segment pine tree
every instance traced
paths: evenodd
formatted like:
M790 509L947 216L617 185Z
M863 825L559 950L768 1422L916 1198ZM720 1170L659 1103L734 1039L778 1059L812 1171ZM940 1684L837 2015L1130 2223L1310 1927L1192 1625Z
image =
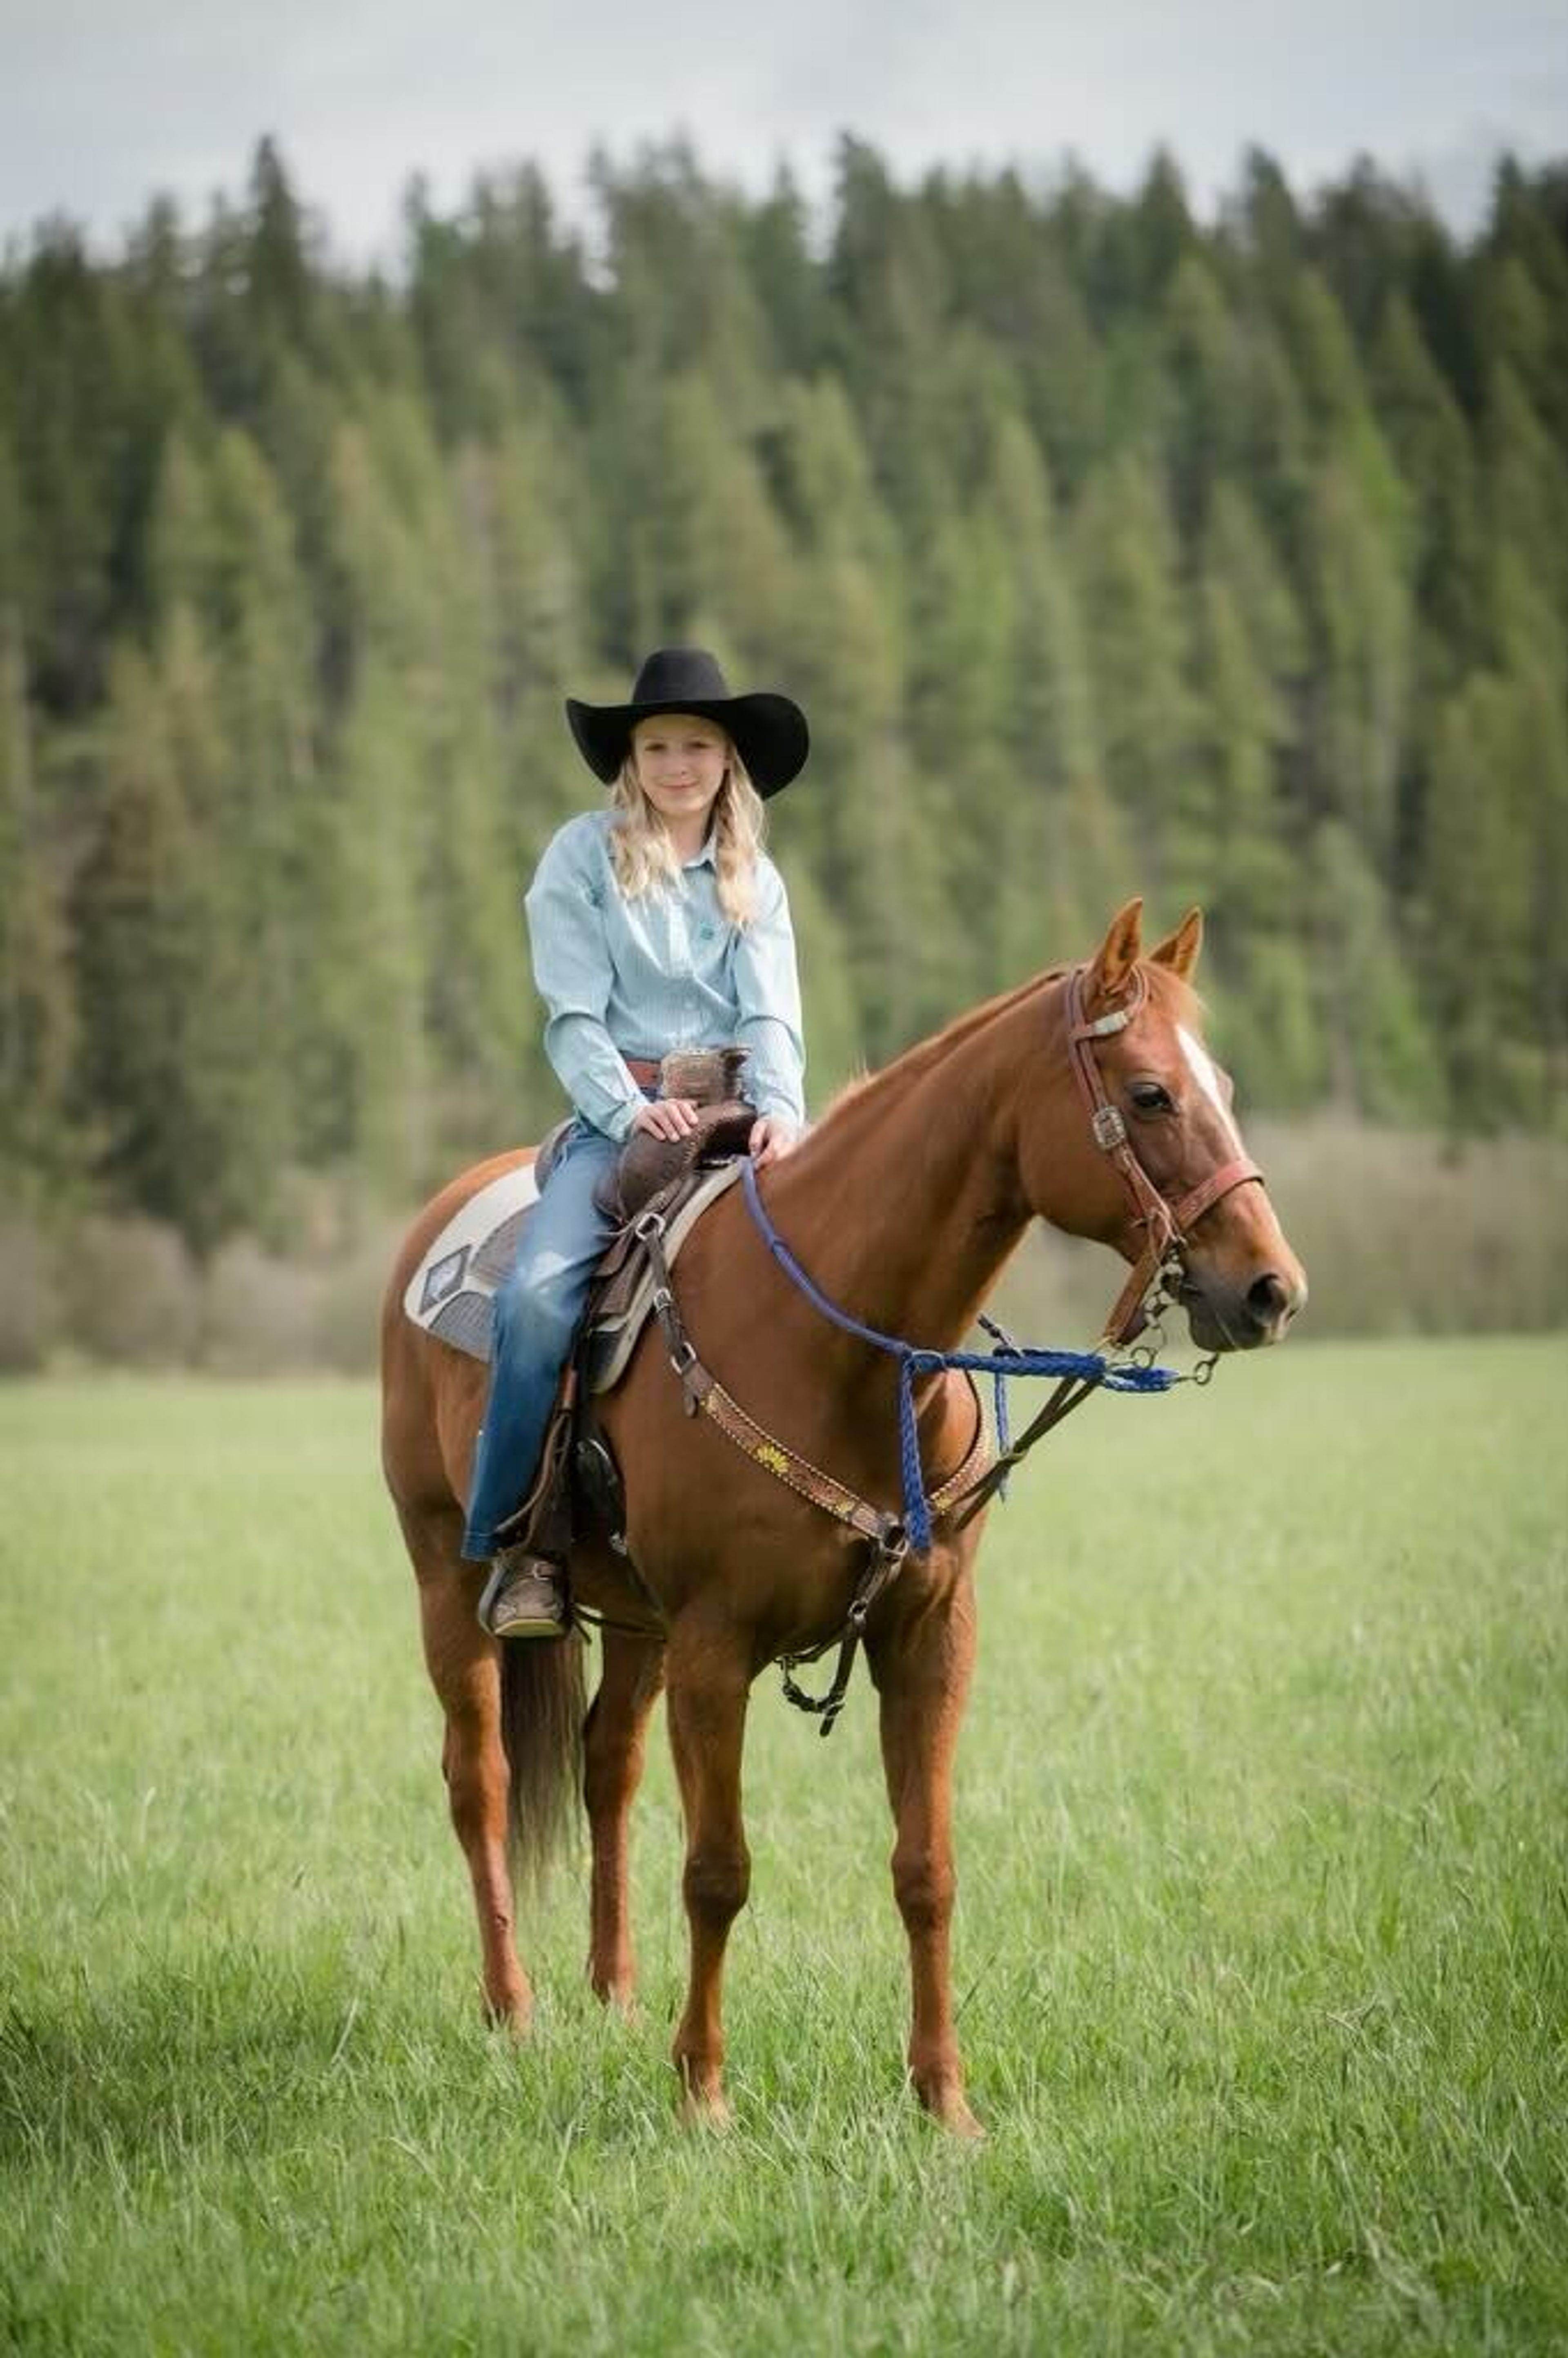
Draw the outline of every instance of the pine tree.
M1516 163L1505 158L1498 170L1480 277L1477 306L1486 349L1512 367L1561 451L1568 446L1568 246L1563 236L1560 184L1554 200L1549 174L1528 177Z
M113 563L117 510L114 478L117 433L115 362L124 350L111 283L92 269L77 233L57 223L45 232L12 297L9 344L14 353L4 411L21 513L18 530L27 576L24 615L35 692L49 710L77 718L92 711L102 693L105 648L114 595Z
M100 783L101 827L78 878L74 907L82 1011L82 1110L104 1134L100 1167L116 1202L173 1224L199 1253L258 1217L277 1174L276 1141L265 1129L277 1076L270 1061L258 1073L233 952L236 915L197 813L223 754L212 712L210 675L192 622L177 622L160 676L134 651L115 656Z
M1507 361L1497 362L1489 382L1483 433L1484 482L1490 545L1495 563L1505 550L1518 557L1549 598L1564 629L1568 629L1568 460L1555 448L1529 401L1516 373Z
M1050 479L1033 438L1020 418L1005 418L996 439L980 512L989 523L999 567L1011 579L1010 642L1005 650L1005 669L996 686L997 734L1023 770L1059 786L1100 775L1100 761L1083 627Z
M1457 1127L1465 1130L1528 1118L1543 1077L1532 1048L1534 979L1530 957L1537 883L1533 866L1538 847L1513 822L1520 788L1518 764L1524 730L1535 724L1536 705L1516 684L1494 673L1476 673L1446 700L1433 737L1422 877L1427 985Z
M647 548L648 569L664 573L671 619L670 636L681 642L724 641L738 670L749 672L765 665L780 640L792 594L791 549L756 460L719 406L716 387L707 379L688 375L671 384L665 441L667 516L658 518L659 543ZM633 519L630 529L638 536L642 522Z
M1369 507L1352 468L1336 458L1323 466L1315 484L1310 527L1312 559L1308 583L1314 624L1314 673L1307 730L1313 811L1345 817L1381 873L1390 872L1396 839L1400 754L1408 722L1412 656L1410 602L1398 547Z
M326 1070L333 1127L319 1139L318 1147L351 1157L382 1201L407 1202L435 1177L433 1047L424 1024L428 973L419 798L422 785L407 681L383 649L363 653L336 746L322 843L328 943L322 968L323 1030L331 1049Z
M940 423L939 356L946 326L946 296L939 249L917 204L901 200L880 157L865 144L846 137L839 146L835 233L827 265L835 349L870 451L879 489L898 517L909 547L918 549L951 503Z
M0 1169L9 1203L59 1206L84 1141L71 1115L70 1090L78 1030L63 912L59 847L50 842L40 808L18 603L7 596L6 565L0 554ZM0 551L6 535L0 521Z
M1213 269L1200 253L1184 253L1174 271L1164 301L1163 374L1170 390L1173 416L1167 438L1173 510L1184 538L1190 540L1200 534L1217 486L1240 471L1245 456L1247 393L1241 341Z
M1096 713L1107 782L1138 833L1148 863L1150 890L1158 885L1165 871L1165 820L1190 763L1194 716L1186 679L1186 633L1176 572L1177 552L1168 512L1149 466L1129 456L1092 478L1074 521L1076 579L1096 687Z
M811 254L809 212L805 198L787 166L777 168L768 195L740 224L747 275L766 321L768 364L772 374L808 379L825 364L827 356L828 318L820 274Z
M1411 500L1413 577L1420 611L1444 650L1481 654L1478 604L1484 572L1476 471L1468 433L1457 403L1427 350L1412 308L1402 295L1396 292L1384 313L1373 355L1371 381L1379 417Z
M1266 296L1291 286L1303 259L1307 239L1298 206L1279 163L1262 148L1249 147L1243 159L1240 188L1236 203L1237 221L1252 266L1253 281Z
M1419 1122L1432 1119L1442 1107L1442 1080L1433 1045L1421 1019L1412 976L1390 921L1388 901L1380 882L1351 830L1339 820L1328 820L1316 832L1307 880L1314 946L1313 972L1321 1030L1327 1047L1331 1087L1341 1102L1384 1120Z

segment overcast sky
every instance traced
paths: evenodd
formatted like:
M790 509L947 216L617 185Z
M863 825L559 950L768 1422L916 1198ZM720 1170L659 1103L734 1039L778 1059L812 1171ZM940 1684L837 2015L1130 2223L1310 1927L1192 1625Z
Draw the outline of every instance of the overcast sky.
M595 140L627 157L639 142L684 129L709 167L760 187L784 156L814 195L826 189L835 137L846 128L875 143L902 177L933 162L1012 161L1044 171L1071 149L1111 186L1127 187L1157 141L1174 149L1204 206L1228 182L1246 143L1268 146L1299 186L1311 186L1364 150L1394 173L1419 172L1450 217L1471 223L1499 147L1535 161L1568 149L1568 8L1563 0L780 0L764 11L733 0L0 0L0 241L61 210L110 241L162 189L199 213L217 189L238 191L256 137L276 133L301 193L325 219L337 251L356 257L395 250L397 196L415 168L428 176L438 204L457 202L474 167L531 157L545 167L568 210L581 210L583 164Z

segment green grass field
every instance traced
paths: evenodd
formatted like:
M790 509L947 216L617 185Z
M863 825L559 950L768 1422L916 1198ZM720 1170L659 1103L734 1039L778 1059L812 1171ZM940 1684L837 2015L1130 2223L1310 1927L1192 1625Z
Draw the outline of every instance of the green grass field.
M1568 1348L1552 1341L1291 1349L1173 1399L1097 1403L1033 1466L982 1552L982 1661L960 1758L957 1976L972 2097L991 2136L958 2150L919 2116L901 2080L906 1982L866 1686L828 1745L761 1685L748 1753L754 1898L736 1931L727 2001L736 2129L725 2139L677 2128L666 2052L683 1972L676 1809L661 1745L641 1804L636 1864L645 2017L632 2028L601 2017L583 1985L584 1879L570 1866L525 1944L541 2001L534 2042L515 2049L481 2026L466 1878L445 1818L436 1711L417 1654L411 1581L379 1490L369 1390L88 1383L0 1392L0 2346L30 2352L946 2353L1568 2351Z

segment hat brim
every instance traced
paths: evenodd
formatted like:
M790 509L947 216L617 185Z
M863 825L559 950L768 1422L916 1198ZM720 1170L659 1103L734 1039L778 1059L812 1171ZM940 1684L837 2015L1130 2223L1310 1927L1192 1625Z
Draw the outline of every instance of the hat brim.
M782 790L798 775L809 754L809 731L804 713L791 698L774 692L757 692L722 699L682 698L599 707L573 698L566 698L566 713L572 736L592 772L607 784L620 773L636 721L663 713L688 713L713 720L730 736L752 781L763 799Z

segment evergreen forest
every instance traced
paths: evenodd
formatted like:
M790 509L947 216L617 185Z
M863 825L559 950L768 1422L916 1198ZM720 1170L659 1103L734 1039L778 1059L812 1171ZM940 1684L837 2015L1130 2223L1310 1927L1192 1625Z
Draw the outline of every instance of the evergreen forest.
M1390 1125L1562 1130L1568 1070L1568 168L1499 168L1485 223L1460 238L1416 192L1365 165L1308 197L1256 151L1208 220L1164 156L1122 197L1079 173L935 175L901 186L871 148L846 138L825 209L781 174L764 195L717 182L682 146L591 165L591 214L569 219L534 168L484 178L449 217L409 189L396 267L345 266L268 142L243 190L196 225L159 202L109 255L66 222L45 223L0 264L0 1169L7 1203L49 1217L134 1213L169 1226L199 1258L243 1231L265 1237L299 1174L330 1174L382 1205L406 1205L463 1159L535 1135L559 1101L541 1053L519 901L544 841L598 792L565 733L563 695L618 699L651 645L711 644L736 687L787 687L812 717L812 764L769 814L802 945L815 1100L976 1000L1092 946L1116 905L1141 891L1162 927L1203 903L1212 1034L1249 1106L1285 1113L1330 1104Z

